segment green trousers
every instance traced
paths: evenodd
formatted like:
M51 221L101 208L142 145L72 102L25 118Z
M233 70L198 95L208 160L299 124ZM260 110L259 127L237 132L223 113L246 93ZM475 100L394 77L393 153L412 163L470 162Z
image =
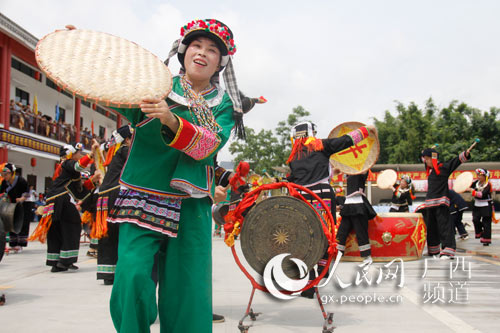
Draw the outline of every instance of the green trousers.
M120 227L119 236L118 259L110 304L110 310L115 329L121 333L135 333L150 332L150 327L159 313L161 333L169 333L212 332L212 270L211 247L211 217L210 202L209 198L195 199L184 199L181 208L178 237L174 238L143 228L131 223L123 223ZM158 272L159 278L158 307L156 303L156 288L151 276L155 255L160 250Z

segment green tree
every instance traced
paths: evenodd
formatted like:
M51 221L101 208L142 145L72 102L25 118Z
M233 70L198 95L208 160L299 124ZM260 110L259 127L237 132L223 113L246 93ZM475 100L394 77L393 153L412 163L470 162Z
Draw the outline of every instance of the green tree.
M261 130L257 135L252 128L247 127L245 128L246 134L246 141L240 140L231 143L229 150L231 154L236 154L235 161L238 162L243 160L249 162L252 168L256 173L261 174L265 171L271 170L271 167L278 165L277 158L279 145L277 138L273 136L272 131L268 130Z
M290 135L291 127L296 124L305 120L305 118L311 114L301 106L296 106L288 116L286 120L280 121L274 131L268 130L262 130L257 134L252 128L246 127L246 141L240 140L235 141L230 144L229 149L230 153L236 156L234 160L237 163L242 160L250 162L252 168L256 173L263 174L265 171L272 175L276 173L271 167L284 165L290 153L291 149Z
M444 161L456 156L460 152L468 148L477 137L481 140L472 154L472 161L495 161L500 159L499 141L500 133L500 123L498 119L500 109L492 108L487 112L472 108L466 104L453 101L446 107L438 110L431 98L426 101L424 109L420 109L415 103L411 103L407 106L397 102L396 107L397 114L395 117L387 110L383 120L374 119L379 135L381 150L378 163L418 163L422 148L430 147L437 143L440 154L440 159Z

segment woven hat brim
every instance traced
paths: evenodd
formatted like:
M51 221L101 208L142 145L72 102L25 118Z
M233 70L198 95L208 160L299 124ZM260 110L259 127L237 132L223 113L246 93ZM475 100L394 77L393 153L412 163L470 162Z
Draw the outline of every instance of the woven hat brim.
M62 30L51 33L43 37L37 44L35 51L36 60L41 70L57 85L83 100L92 102L107 106L132 108L140 105L142 100L146 98L164 99L172 89L172 76L169 70L159 58L137 44L116 36L101 32L75 29L76 30Z

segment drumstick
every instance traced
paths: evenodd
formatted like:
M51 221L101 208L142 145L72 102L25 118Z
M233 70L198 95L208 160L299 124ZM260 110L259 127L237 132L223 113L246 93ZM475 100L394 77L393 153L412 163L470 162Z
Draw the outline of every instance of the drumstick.
M472 144L467 150L469 152L475 147L478 142L480 142L480 139L478 138L476 138L474 142Z

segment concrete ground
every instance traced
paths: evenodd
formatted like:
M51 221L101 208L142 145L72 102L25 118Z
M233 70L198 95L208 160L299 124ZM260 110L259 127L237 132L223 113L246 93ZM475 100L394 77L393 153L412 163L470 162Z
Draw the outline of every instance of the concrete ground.
M472 238L465 241L457 241L458 255L465 256L464 260L449 261L426 259L404 263L404 268L397 273L394 280L390 280L389 271L380 263L373 264L366 277L356 286L357 273L362 272L355 262L341 262L333 278L319 291L327 302L326 309L334 313L335 332L387 332L393 330L408 332L497 332L500 326L500 225L493 225L493 245L485 248ZM45 263L46 244L30 243L23 253L7 255L0 263L0 294L6 294L6 304L0 307L0 332L9 332L114 332L108 309L111 286L105 286L95 279L96 260L86 256L89 244L82 244L78 264L80 268L77 272L51 273ZM252 286L236 265L229 249L220 238L213 238L213 296L214 312L225 316L226 322L212 325L214 333L239 332L238 323L246 310ZM317 301L299 297L288 301L280 301L267 294L257 291L253 300L253 310L261 313L248 332L322 332L323 319ZM160 332L158 320L151 328L151 332ZM402 272L404 272L404 286L398 287ZM340 286L340 282L353 285L348 287ZM381 281L376 283L381 271L383 272ZM467 228L473 236L471 227ZM371 279L371 286L366 282Z

